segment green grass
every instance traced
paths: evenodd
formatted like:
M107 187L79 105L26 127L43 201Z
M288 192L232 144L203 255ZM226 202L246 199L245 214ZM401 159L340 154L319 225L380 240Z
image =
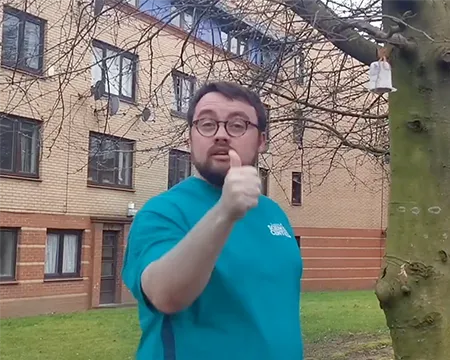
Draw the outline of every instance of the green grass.
M140 333L135 308L94 310L81 313L4 320L0 320L0 359L5 360L121 360L133 359ZM315 342L338 336L360 333L376 334L386 332L384 318L372 292L337 292L335 293L304 293L302 301L302 313L303 329L306 341Z
M351 291L347 292L304 293L302 299L302 320L303 332L307 341L321 341L338 336L362 333L375 335L380 334L387 334L387 328L383 312L379 307L378 302L374 293L367 291Z

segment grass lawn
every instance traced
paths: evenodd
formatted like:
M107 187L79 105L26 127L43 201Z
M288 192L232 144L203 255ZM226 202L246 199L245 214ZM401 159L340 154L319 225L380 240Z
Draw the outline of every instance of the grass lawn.
M0 320L0 359L5 360L73 360L77 359L88 360L120 360L133 359L140 333L135 308L93 310L80 313L5 320ZM352 336L382 337L388 337L383 314L379 308L373 292L329 292L327 293L304 293L302 300L302 314L303 328L306 344L318 351L345 337ZM311 359L320 359L314 355ZM369 346L374 346L373 340Z

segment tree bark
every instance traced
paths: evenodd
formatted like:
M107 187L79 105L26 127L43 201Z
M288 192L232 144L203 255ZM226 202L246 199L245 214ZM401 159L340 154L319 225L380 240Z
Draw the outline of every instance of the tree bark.
M399 91L389 95L391 175L388 233L385 263L376 286L376 293L390 329L396 360L450 360L450 0L383 0L383 14L393 16L399 19L409 10L415 16L408 18L408 25L402 34L403 38L416 43L415 51L411 54L394 50L391 60L394 85ZM290 0L285 2L300 16L324 35L337 47L351 56L366 64L376 60L374 52L376 45L367 41L350 29L339 30L339 19L318 0ZM384 22L386 26L393 25L386 16Z
M376 294L384 311L393 342L395 360L448 360L450 356L450 65L450 0L432 1L392 1L384 0L383 13L399 17L409 7L416 15L408 24L423 31L429 36L408 27L404 35L415 38L417 46L414 56L406 56L396 49L391 60L394 86L398 88L398 92L391 94L389 100L390 125L391 185L387 244L384 269L376 286Z

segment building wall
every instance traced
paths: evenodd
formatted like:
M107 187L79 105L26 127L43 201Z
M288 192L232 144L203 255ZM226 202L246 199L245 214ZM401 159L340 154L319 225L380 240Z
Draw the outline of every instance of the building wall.
M70 83L60 94L63 100L57 98L58 81L54 78L40 79L15 71L14 76L17 85L11 85L0 99L0 109L11 114L38 119L44 123L39 179L25 179L9 176L0 176L0 228L19 228L16 276L14 281L0 283L0 317L9 317L81 310L99 306L101 269L102 237L104 230L119 231L119 238L117 270L120 268L131 218L126 217L128 202L134 202L138 210L148 199L167 189L168 159L166 152L151 149L165 144L187 150L185 133L179 129L185 120L171 116L169 111L173 90L170 74L172 68L179 66L180 49L187 35L171 26L160 32L152 17L138 14L121 19L119 32L114 25L114 15L100 20L95 37L119 47L138 44L143 29L154 35L151 48L146 45L137 45L139 58L146 61L140 64L136 105L121 101L119 115L107 117L104 109L105 101L95 101L89 94L92 79L90 69L92 58L86 43L80 41L74 53L78 56L77 74L73 73ZM276 167L269 180L269 196L279 202L290 218L300 241L305 262L304 290L370 288L375 278L383 247L382 235L385 192L381 193L376 184L369 186L349 186L349 177L344 170L333 171L325 182L317 187L317 179L305 179L304 184L315 184L310 190L304 186L302 206L290 205L291 172L297 170L307 174L299 163L291 167ZM136 141L135 165L132 189L116 189L87 185L87 168L89 131L104 131ZM44 279L45 246L48 229L83 230L81 274L79 278L50 280ZM187 42L183 70L196 75L200 81L210 78L228 79L231 69L245 66L238 62L223 62L225 55L218 53L213 69L204 66L204 61L211 57L211 48L200 41ZM46 62L58 55L57 44L61 41L60 29L55 23L61 19L56 9L40 8L33 2L28 11L47 20L46 47L56 47L46 54ZM125 304L133 302L132 296L121 282L119 272L116 284L116 303ZM142 107L151 103L155 114L155 122L143 122L139 117ZM277 152L270 151L261 156L261 163L277 164ZM53 71L63 71L69 67L69 59L62 57L53 66ZM372 168L361 167L361 177L373 179ZM0 67L0 78L7 80L13 75L11 70ZM61 9L68 9L69 0L58 2ZM27 96L17 96L20 86L26 89ZM67 28L67 37L75 36L74 29ZM280 151L278 157L284 157L286 152ZM367 259L371 265L363 269ZM18 9L24 5L16 1ZM75 7L73 15L80 15Z
M131 294L121 281L120 276L123 255L126 245L126 239L130 224L130 219L108 218L97 218L88 216L28 213L0 212L1 227L18 229L18 248L15 280L0 283L0 317L7 317L26 316L85 310L94 307L98 307L100 302L100 287L102 244L102 235L104 230L114 230L119 232L119 239L117 257L117 268L119 272L116 278L116 303L125 304L134 302ZM44 279L44 270L45 247L48 229L58 229L79 230L83 231L81 263L81 272L79 277L64 279Z
M304 270L302 282L302 291L362 290L372 289L380 273L385 246L385 236L383 232L377 229L321 228L304 228L295 228L295 232L300 238L301 250L304 266Z

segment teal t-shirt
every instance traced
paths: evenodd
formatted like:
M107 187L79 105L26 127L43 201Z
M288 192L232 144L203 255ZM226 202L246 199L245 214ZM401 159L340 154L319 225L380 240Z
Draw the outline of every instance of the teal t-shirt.
M190 177L163 193L149 200L137 214L130 229L122 273L124 282L138 301L139 318L142 334L137 353L137 360L303 360L303 348L299 313L300 307L300 283L302 272L302 262L299 249L287 217L277 204L266 196L261 196L257 207L252 209L236 223L220 255L208 284L196 301L189 307L175 314L166 315L156 310L148 301L142 291L140 283L141 274L148 264L159 258L177 244L220 198L221 190L198 178Z

